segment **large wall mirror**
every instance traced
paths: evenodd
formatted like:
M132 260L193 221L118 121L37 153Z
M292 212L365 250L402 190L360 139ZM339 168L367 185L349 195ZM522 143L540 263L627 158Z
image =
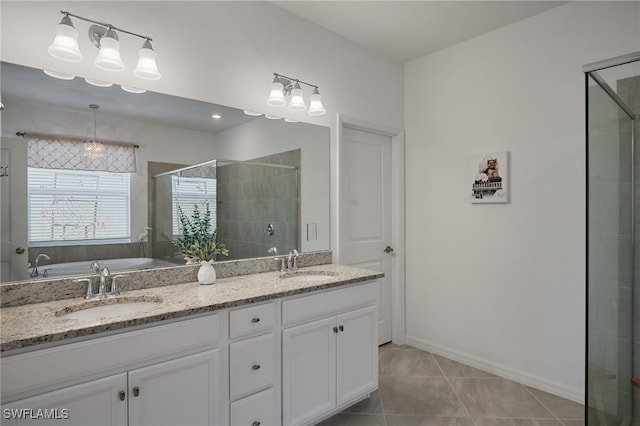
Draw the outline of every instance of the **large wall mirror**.
M0 78L3 109L0 118L2 128L0 182L1 212L1 281L6 282L60 277L91 273L90 265L95 259L118 271L184 264L184 259L172 243L179 231L178 205L187 206L205 202L209 207L218 240L229 248L229 257L218 257L217 261L273 256L274 248L281 255L295 248L303 252L330 250L330 156L329 129L321 126L251 115L238 109L151 92L132 93L117 85L99 87L79 77L69 80L54 78L37 69L1 62ZM91 139L96 136L99 141L117 141L135 145L135 171L115 178L129 198L115 202L117 189L103 177L96 177L88 170L30 167L30 140L46 137ZM61 154L58 150L46 151L40 149L37 155L52 158ZM106 232L116 226L116 215L121 231L112 235ZM107 204L106 210L99 211L96 199ZM32 277L37 260L39 274ZM76 159L81 164L84 160L81 152ZM76 186L76 194L65 185Z

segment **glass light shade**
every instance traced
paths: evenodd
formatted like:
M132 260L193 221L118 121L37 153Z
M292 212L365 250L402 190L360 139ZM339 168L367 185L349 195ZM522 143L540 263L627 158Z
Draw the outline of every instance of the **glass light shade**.
M284 88L283 84L278 81L274 81L271 85L271 90L269 96L267 100L267 105L275 107L281 107L286 105L286 102L283 90Z
M84 78L84 80L89 84L98 87L111 87L113 84L114 83L102 81L89 78Z
M309 109L307 113L310 116L318 116L326 114L326 110L321 102L321 98L320 94L315 91L310 97L310 102Z
M146 92L148 90L129 86L121 85L122 90L123 90L126 92L137 94L141 94Z
M53 42L48 48L48 53L52 56L58 59L70 62L80 62L83 60L83 56L79 49L78 42L78 31L73 26L68 16L65 16L56 28L56 36Z
M153 50L149 41L145 41L142 48L141 47L138 51L139 58L136 66L133 71L133 75L139 78L149 80L157 80L161 78L161 76L156 63L156 59L157 53Z
M72 80L76 77L75 76L70 74L62 73L55 71L44 69L43 72L47 75L54 78L65 80Z
M289 102L288 109L292 111L302 111L306 110L307 106L305 102L303 96L303 91L299 86L291 91L291 98Z
M105 33L105 34L100 40L100 47L98 55L94 61L94 65L99 68L109 71L120 72L124 70L125 66L121 58L119 50L120 46L119 41L109 34L114 32L110 30Z

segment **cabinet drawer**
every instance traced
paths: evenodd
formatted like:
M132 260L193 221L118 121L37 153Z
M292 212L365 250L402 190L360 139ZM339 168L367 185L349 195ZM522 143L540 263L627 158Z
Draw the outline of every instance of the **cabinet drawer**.
M276 320L275 302L265 304L254 306L233 310L230 313L230 338L247 337L264 332L273 331Z
M282 319L283 325L289 325L313 319L321 318L351 309L374 304L377 302L378 292L378 281L373 281L368 283L342 289L335 290L331 290L318 294L300 297L295 299L284 301L282 305Z
M272 388L231 403L230 414L231 426L275 426L280 424L279 407L279 402L275 390Z
M277 350L275 334L270 332L269 334L237 342L230 345L230 394L232 401L248 394L273 386L278 375L277 366Z

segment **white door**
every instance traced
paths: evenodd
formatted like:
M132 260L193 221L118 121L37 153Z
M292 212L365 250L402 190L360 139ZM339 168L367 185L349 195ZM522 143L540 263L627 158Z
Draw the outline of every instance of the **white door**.
M392 257L391 184L391 137L378 134L344 127L341 166L341 189L340 254L340 263L353 266L384 272L386 276L378 280L380 289L378 309L379 345L391 341L392 335Z
M44 425L113 426L123 426L127 425L126 378L126 372L116 375L73 386L15 402L3 406L3 425Z
M358 396L378 388L378 346L377 331L378 324L375 306L368 307L337 316L338 331L337 336L337 405L348 402Z
M27 220L27 142L21 139L2 138L0 151L1 155L0 163L8 166L8 176L0 177L0 233L1 237L0 258L0 280L3 282L27 279L28 263Z
M287 426L308 424L314 418L336 407L336 336L337 330L335 317L331 317L287 329L282 331L283 405L283 424Z
M220 373L220 350L216 349L130 371L129 376L129 426L145 425L150 426L174 425L189 426L219 425L223 423L223 409L220 403L223 397L221 390L222 383L225 383Z

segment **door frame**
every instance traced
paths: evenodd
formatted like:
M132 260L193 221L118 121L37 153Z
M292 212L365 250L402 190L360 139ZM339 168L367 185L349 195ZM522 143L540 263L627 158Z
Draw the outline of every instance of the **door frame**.
M394 248L395 260L392 264L392 299L391 303L392 315L392 342L396 344L404 344L406 335L405 294L405 139L404 130L387 127L365 121L348 115L337 114L337 136L331 148L331 243L334 262L340 263L342 256L341 226L340 219L341 215L342 177L344 153L344 128L347 127L391 137L391 155L392 219L392 239L391 243Z

